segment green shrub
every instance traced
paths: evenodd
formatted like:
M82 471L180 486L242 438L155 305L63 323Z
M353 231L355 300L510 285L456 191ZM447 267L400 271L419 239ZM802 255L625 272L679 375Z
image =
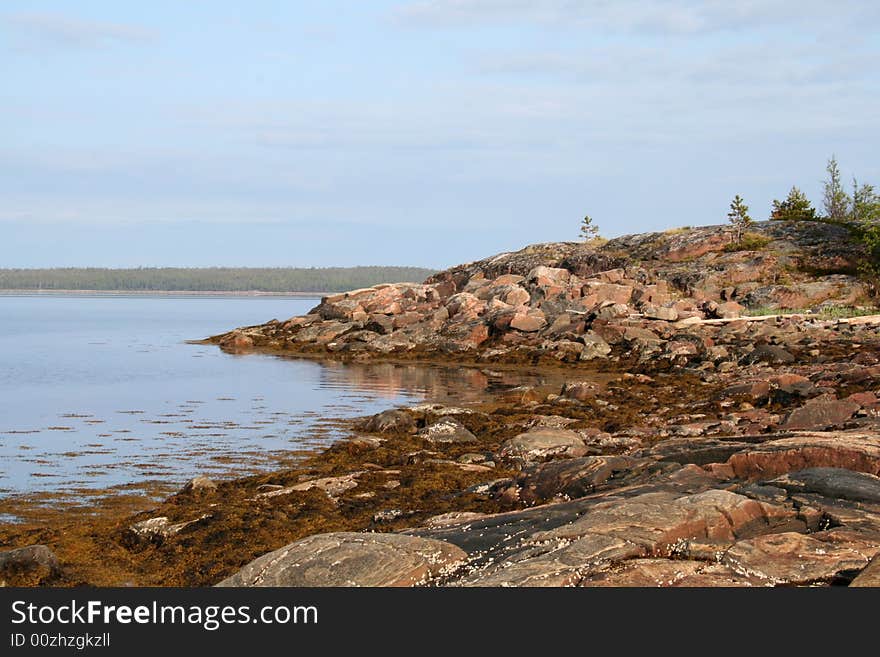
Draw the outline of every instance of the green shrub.
M773 208L770 217L771 220L808 221L818 221L819 217L804 193L795 186L793 186L790 191L787 198L783 201L773 200Z
M773 241L771 238L752 232L745 232L739 241L733 242L725 246L725 251L729 252L750 251L757 251L762 250Z

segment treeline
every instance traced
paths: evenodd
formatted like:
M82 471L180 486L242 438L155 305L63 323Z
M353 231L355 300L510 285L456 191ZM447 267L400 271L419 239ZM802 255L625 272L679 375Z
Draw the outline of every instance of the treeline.
M880 294L880 195L873 184L860 182L854 177L851 183L851 193L847 193L836 157L832 156L826 164L826 176L823 182L822 212L818 211L807 197L796 185L792 186L785 200L773 200L769 219L781 221L820 221L844 226L863 247L865 256L859 266L861 273L867 277L875 292ZM746 230L753 221L741 196L737 194L730 206L728 218L735 228L736 241L745 246L750 246Z
M875 295L880 294L880 195L873 184L860 183L854 176L851 183L852 194L846 192L836 158L832 155L826 166L826 177L823 182L822 213L817 212L807 198L796 186L792 187L787 198L782 201L774 200L770 220L802 220L825 221L847 227L855 239L860 242L864 250L864 258L858 268L871 285Z
M823 181L822 213L818 212L807 197L797 186L792 186L785 200L773 200L770 220L791 220L824 221L858 227L870 227L880 225L880 196L872 184L860 183L854 176L851 183L852 194L847 193L836 157L832 156L828 161L826 167L826 177Z
M358 267L308 268L147 268L125 269L89 268L15 269L0 269L0 289L13 290L84 290L109 291L202 291L247 292L252 291L282 293L313 292L339 292L383 283L402 282L420 282L432 274L434 270L412 267L363 266Z

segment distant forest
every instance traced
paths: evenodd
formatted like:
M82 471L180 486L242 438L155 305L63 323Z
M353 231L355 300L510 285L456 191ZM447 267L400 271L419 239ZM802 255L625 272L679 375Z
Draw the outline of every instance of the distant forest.
M243 292L253 291L281 293L310 292L338 292L390 282L420 282L433 274L434 270L412 267L365 266L361 267L333 268L147 268L125 269L82 268L24 269L0 269L0 289L13 290L83 290L106 291L206 291Z

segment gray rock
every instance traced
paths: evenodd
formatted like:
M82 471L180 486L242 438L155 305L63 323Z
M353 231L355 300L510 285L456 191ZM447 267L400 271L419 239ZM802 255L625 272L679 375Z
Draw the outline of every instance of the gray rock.
M678 312L674 309L676 308L660 306L661 307L653 306L646 306L642 314L649 319L654 319L668 321L672 322L678 320Z
M478 439L473 434L457 420L453 418L447 418L438 421L424 428L417 433L431 444L446 443L465 443L474 442Z
M11 573L34 570L42 568L48 570L50 574L57 574L60 569L58 560L53 551L44 545L32 545L24 547L0 552L0 573Z
M390 522L411 514L401 509L385 509L374 514L372 519L374 523L381 523Z
M631 311L629 307L624 304L614 303L614 304L603 307L596 313L597 319L608 320L612 320L627 317Z
M644 450L640 450L636 455L651 456L667 462L703 465L716 462L723 462L729 459L733 454L752 447L750 443L727 439L723 437L676 438L664 440Z
M200 475L195 477L185 484L183 488L183 492L202 493L208 493L216 491L218 485L214 481L206 476Z
M814 493L824 496L861 502L880 503L880 477L843 468L821 467L815 467L787 474L770 482L774 485L785 489L791 493Z
M783 487L771 485L764 485L752 482L748 482L734 487L732 491L746 496L753 499L771 504L785 504L789 497L788 493Z
M664 340L655 333L648 329L635 326L631 326L626 328L624 335L624 339L627 341L632 342L642 341L646 343L659 343Z
M487 462L491 462L490 456L482 453L477 453L467 453L460 456L457 460L459 463L472 464L483 464Z
M347 491L357 487L358 483L358 477L363 474L363 470L339 476L310 479L288 487L279 488L257 494L255 499L265 499L288 495L295 492L304 492L313 489L322 490L329 498L334 499Z
M792 363L796 360L793 355L781 347L773 345L758 345L754 350L747 354L742 359L742 363L747 364L756 364L761 362L765 362L771 364L787 364Z
M336 587L371 586L412 586L421 584L458 566L467 557L461 549L443 541L396 534L374 534L339 532L311 536L260 557L248 564L237 573L219 583L221 587L270 586L298 587L307 586Z
M561 460L528 467L515 478L516 494L519 499L526 502L532 502L551 499L556 496L564 496L570 498L582 497L599 489L617 474L625 472L645 463L654 463L653 459L644 459L640 461L631 458L616 456L588 456Z
M587 451L584 441L576 432L565 429L539 428L518 435L504 442L501 451L501 456L507 458L518 458L528 461L542 461L557 457L576 457L585 455Z
M474 415L474 410L466 407L448 406L440 404L428 403L423 403L410 406L408 408L411 412L418 413L427 417L440 418L452 415Z
M168 518L163 516L153 518L135 523L128 528L125 537L126 542L130 544L153 542L161 542L178 534L188 527L201 523L210 518L210 514L205 514L192 520L176 523L171 523Z
M595 383L590 381L574 381L565 383L562 387L560 394L563 397L580 401L587 401L595 398L599 390L599 386Z
M619 505L646 494L659 492L674 493L673 498L698 491L702 491L718 481L704 475L697 482L685 476L685 470L693 470L692 465L671 474L669 480L632 486L568 501L532 507L521 510L492 515L466 524L431 529L423 528L406 532L416 535L443 540L459 546L475 559L490 563L500 563L522 553L523 549L531 549L546 542L534 538L554 529L569 526L602 505ZM512 479L501 479L482 485L487 490L501 490L512 485Z
M476 484L464 489L465 494L466 493L477 495L491 495L496 493L500 489L510 484L512 480L508 478L500 478L489 481Z
M603 358L607 356L611 353L611 346L594 332L590 331L581 336L580 339L584 344L584 348L579 356L580 360L588 361L598 358Z
M415 421L410 414L404 411L391 409L372 416L364 421L360 427L364 431L374 433L411 433L415 431L416 427Z

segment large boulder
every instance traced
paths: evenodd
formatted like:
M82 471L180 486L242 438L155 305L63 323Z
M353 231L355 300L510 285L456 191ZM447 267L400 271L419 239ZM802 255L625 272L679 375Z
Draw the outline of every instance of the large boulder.
M338 532L311 536L259 557L245 566L239 572L218 583L222 587L305 587L412 586L421 584L456 567L467 557L460 548L442 541L397 534L376 534L345 532Z
M364 431L374 433L411 433L415 431L416 427L415 421L410 414L400 410L390 409L377 414L368 418L360 424L360 428Z
M420 430L417 434L431 443L463 443L474 442L478 439L473 434L457 420L453 418L444 418Z
M516 436L504 442L501 449L501 456L505 458L516 458L528 461L542 461L558 457L572 458L585 455L587 451L586 445L579 434L571 430L548 428L537 428Z

